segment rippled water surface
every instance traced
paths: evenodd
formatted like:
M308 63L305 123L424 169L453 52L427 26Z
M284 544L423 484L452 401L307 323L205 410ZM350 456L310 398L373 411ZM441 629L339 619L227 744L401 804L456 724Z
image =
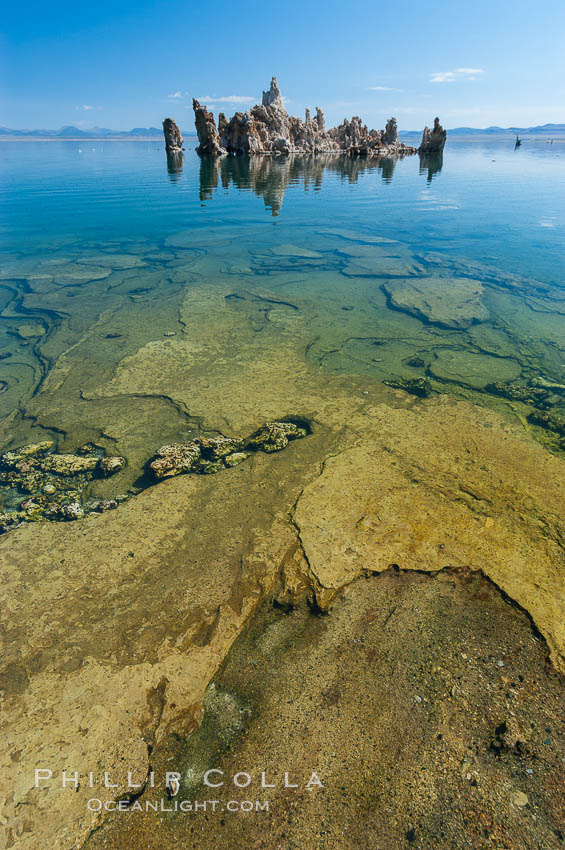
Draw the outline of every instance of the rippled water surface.
M416 155L399 161L333 158L199 160L189 144L183 160L167 161L162 144L151 142L80 142L2 143L1 148L2 281L0 288L0 449L47 437L68 452L88 442L128 457L129 470L122 483L131 487L146 460L162 443L188 436L205 421L218 429L218 416L237 431L228 391L215 419L195 401L212 384L221 357L258 364L289 341L314 373L363 375L423 395L446 392L499 408L520 420L553 450L562 450L565 401L565 143L526 142L516 151L511 141L448 143L443 157L421 162ZM192 357L190 373L177 370ZM225 337L227 350L213 347Z

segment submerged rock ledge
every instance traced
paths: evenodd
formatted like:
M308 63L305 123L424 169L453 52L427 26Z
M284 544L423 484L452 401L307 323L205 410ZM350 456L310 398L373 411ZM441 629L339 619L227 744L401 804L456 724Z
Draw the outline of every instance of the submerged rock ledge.
M236 112L230 120L220 111L217 126L213 113L193 98L193 107L199 144L196 150L200 155L255 154L289 155L296 152L321 153L346 153L352 156L382 156L415 154L420 150L425 153L442 151L445 144L446 133L436 117L433 131L425 128L420 149L399 142L396 118L390 118L383 130L369 129L357 115L350 120L346 119L336 127L326 130L324 114L320 107L316 107L314 118L306 108L304 121L287 113L277 79L273 76L269 91L263 92L262 102L244 113Z
M433 690L417 690L410 668L407 691L397 701L413 726L414 712L430 707L436 714L421 728L449 727L451 707L464 709L471 685L455 677L467 669L477 669L478 692L488 707L510 689L501 676L522 674L527 694L544 692L538 666L526 665L525 651L542 648L523 622L518 642L509 642L503 615L518 613L514 607L498 605L500 625L493 631L492 604L498 597L484 598L483 574L528 612L547 642L553 665L564 669L562 506L563 460L547 452L517 425L491 411L441 396L394 408L391 393L363 395L372 385L346 376L325 381L303 371L294 382L282 371L291 360L287 351L276 363L290 410L311 411L312 433L272 459L261 451L228 476L177 475L161 486L150 487L117 509L79 522L25 524L0 540L1 596L7 635L1 664L5 691L4 748L0 762L6 828L22 849L79 847L101 824L103 814L87 810L87 801L95 795L85 779L77 790L54 781L34 789L34 769L94 771L98 782L106 769L114 782L144 781L160 748L174 735L184 740L201 722L208 684L261 602L276 598L279 619L260 644L272 669L295 669L291 662L279 665L273 650L288 608L309 596L314 611L331 609L321 637L336 635L335 623L357 622L356 632L346 634L347 660L355 654L372 673L380 668L379 648L401 621L398 639L431 654L417 663ZM435 639L422 633L423 581L421 570L446 576L445 591L426 596L429 621L449 634L448 656L437 656ZM379 584L363 577L386 572L379 582L402 581L405 569L414 571L415 596L381 598L367 592ZM480 595L469 621L466 598L455 608L449 566L469 567L468 589ZM548 723L526 707L536 725L535 738L545 755L551 753L539 733ZM260 420L275 421L271 399L265 389ZM457 766L468 749L468 733L453 754ZM339 658L339 644L321 646L329 660ZM358 604L346 608L341 598L347 585ZM250 422L247 407L229 421ZM470 628L485 643L469 642ZM350 688L362 705L364 690ZM323 690L334 687L322 671ZM314 660L308 671L327 670ZM208 420L214 400L208 390ZM324 704L324 723L333 706ZM365 651L375 652L368 668ZM312 695L300 680L301 694ZM129 847L148 844L129 840Z

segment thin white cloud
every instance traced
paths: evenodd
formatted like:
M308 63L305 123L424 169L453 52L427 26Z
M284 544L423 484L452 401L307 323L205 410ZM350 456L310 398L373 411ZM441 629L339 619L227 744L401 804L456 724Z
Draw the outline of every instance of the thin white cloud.
M441 72L432 74L429 82L435 83L455 82L455 72Z
M484 73L484 69L476 68L459 68L454 71L437 72L432 74L430 78L430 82L435 83L445 83L454 82L459 79L473 80L477 78L477 75Z
M371 91L388 92L392 92L399 93L403 92L403 89L393 87L383 86L371 86L367 89Z
M168 97L170 99L180 99L184 97L183 93L180 91L176 91L176 92L169 94Z
M199 102L210 103L257 103L257 98L250 96L234 95L219 97L209 95L196 98Z
M84 104L85 105L76 106L75 109L77 110L84 111L99 110L100 110L104 107Z

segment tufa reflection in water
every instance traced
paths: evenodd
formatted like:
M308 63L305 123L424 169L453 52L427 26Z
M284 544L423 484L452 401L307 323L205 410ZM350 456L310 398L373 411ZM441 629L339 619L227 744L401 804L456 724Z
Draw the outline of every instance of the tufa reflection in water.
M419 157L420 162L419 165L419 173L424 175L427 171L427 182L430 183L435 175L441 172L443 164L443 152L436 153L420 154Z
M170 181L172 182L179 182L183 170L184 158L183 152L167 152L167 169Z
M361 174L370 171L380 171L384 183L390 183L399 157L351 157L344 155L291 155L284 157L246 156L230 157L202 157L200 161L200 201L212 200L214 192L220 185L226 190L231 185L240 190L252 190L258 197L262 197L266 207L277 217L282 207L284 195L289 186L302 184L305 191L319 191L322 187L324 171L336 174L344 181L355 184Z

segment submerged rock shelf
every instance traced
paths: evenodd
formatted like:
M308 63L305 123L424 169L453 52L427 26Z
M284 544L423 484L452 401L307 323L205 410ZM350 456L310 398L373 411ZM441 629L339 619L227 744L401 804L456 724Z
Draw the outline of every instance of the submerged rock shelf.
M234 354L227 340L233 335L244 382L256 382L257 345L262 346L261 369L271 370L281 345L290 345L306 363L325 372L358 374L409 389L413 380L428 379L434 392L448 392L516 415L554 450L561 449L565 399L562 389L562 296L544 283L478 263L429 252L416 253L405 243L371 231L316 226L262 242L236 243L222 227L181 231L151 243L69 245L44 252L43 257L15 256L3 265L7 302L1 318L6 332L1 358L1 403L10 416L2 422L2 450L36 442L36 425L65 452L74 452L77 446L96 442L101 452L129 458L122 491L130 489L155 446L224 430L222 405L231 423L229 395L237 400L237 377L223 367ZM255 156L265 167L250 180L273 202L284 161ZM227 179L246 158L213 160ZM217 384L222 397L212 403L213 419L201 430L198 422L207 412ZM339 157L340 163L377 168L377 160ZM253 412L233 427L237 434L252 429ZM261 422L279 414L279 404L261 414ZM304 162L288 161L297 176ZM529 418L539 408L552 416ZM310 175L314 187L324 168Z
M7 816L29 825L27 847L55 846L64 829L79 846L103 824L85 805L93 793L86 781L66 796L54 782L43 793L49 804L41 810L19 803L33 795L33 767L41 757L60 767L102 764L123 787L130 769L141 783L161 754L167 769L183 766L162 751L172 741L189 743L208 707L207 687L232 645L261 602L276 598L284 607L271 611L276 623L253 643L266 663L265 675L279 671L280 690L272 679L265 684L283 711L297 709L289 726L277 720L278 742L292 742L295 731L309 752L328 756L319 772L324 781L334 776L336 744L323 731L331 710L362 718L356 735L346 733L339 745L350 752L351 741L367 742L367 729L383 730L373 721L383 689L374 685L379 670L392 687L389 705L400 707L406 729L414 727L416 712L425 712L430 755L403 753L402 766L426 764L425 789L434 774L441 787L471 789L460 775L462 757L471 758L466 705L473 699L473 741L488 741L511 707L520 723L533 717L532 747L543 747L544 761L533 761L536 776L554 775L558 751L543 744L554 719L538 713L557 703L559 680L546 681L545 649L525 617L482 579L486 576L528 612L548 642L552 662L563 669L564 637L559 599L563 591L560 539L563 463L494 413L444 396L396 409L360 392L371 384L334 377L325 385L313 377L301 387L303 403L294 410L317 409L315 430L272 463L263 452L233 475L177 475L165 486L149 488L119 509L83 523L25 525L0 542L8 582L3 586L2 608L10 613L11 639L3 652L8 747L3 754L4 770L18 792L7 804ZM304 646L313 652L302 666L276 651L296 642L286 630L303 611L308 630ZM464 771L478 771L488 797L505 813L497 764L481 760ZM263 691L261 667L246 666L255 657L244 653L246 665L236 664L252 690ZM384 777L391 775L385 760L399 758L386 730L381 745L367 751L367 759L381 752ZM136 843L129 833L122 844L108 838L107 847L165 846L161 834ZM522 685L539 709L505 696L511 686L502 676ZM329 618L311 617L301 598L314 595L321 610L333 605ZM432 741L440 732L449 743L449 776ZM509 764L509 779L530 793L535 780L510 775L517 767ZM84 693L92 700L88 736L83 721ZM458 677L471 668L476 671L473 689ZM267 769L286 763L286 756L275 751ZM25 667L27 678L10 676L14 664ZM288 671L295 671L296 697L288 689ZM405 652L387 653L391 635ZM386 706L379 716L392 717L396 733L397 715ZM369 676L358 679L354 671L360 663ZM303 686L310 670L316 690ZM263 736L257 733L247 739L260 747ZM309 735L316 717L320 722L315 739ZM470 566L454 576L452 564ZM487 776L492 776L494 796L488 793ZM256 764L257 758L240 758L239 763ZM544 809L544 824L551 824L551 813ZM421 570L440 573L429 580ZM518 624L511 640L509 623ZM234 747L224 757L241 755ZM218 713L228 722L234 713ZM54 712L44 714L48 699Z
M310 616L305 604L284 613L265 602L232 648L204 694L204 717L198 729L185 739L173 738L151 754L157 778L173 767L181 773L180 799L199 799L206 791L201 766L213 764L223 770L227 781L217 792L221 807L234 795L230 778L245 764L252 778L251 788L259 790L261 776L250 768L259 764L273 786L269 791L268 846L354 850L358 848L461 848L463 825L467 847L559 847L561 722L562 684L547 662L547 650L521 608L512 607L489 579L466 568L442 570L430 575L390 568L377 577L353 581L325 620ZM159 821L143 805L153 792L148 787L135 804L129 819L116 812L86 843L84 850L131 850L132 846L156 850L170 846L188 848L185 821L173 813ZM233 816L226 826L211 814L197 839L198 850L265 847L265 818ZM280 764L295 769L294 782L304 783L315 769L325 786L305 793L289 818L289 789L283 787ZM352 759L365 769L352 769ZM525 816L535 806L536 817ZM159 796L166 792L160 779Z

